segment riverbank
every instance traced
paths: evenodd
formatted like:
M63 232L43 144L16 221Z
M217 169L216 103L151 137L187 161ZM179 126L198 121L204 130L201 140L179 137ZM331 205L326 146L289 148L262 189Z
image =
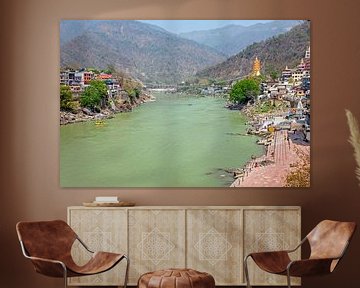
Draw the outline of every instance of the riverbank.
M265 145L265 153L259 157L254 157L241 169L237 169L234 175L235 179L230 187L279 187L290 186L287 179L290 174L298 173L302 169L308 169L310 164L310 143L304 140L303 131L295 131L291 132L287 129L283 129L275 130L274 120L278 117L277 121L285 120L285 111L277 111L272 113L262 114L254 114L252 108L246 107L243 112L249 119L250 128L249 133L260 136L258 144Z
M90 109L84 108L79 108L75 111L77 112L60 111L60 125L64 125L82 122L96 120L101 120L113 118L117 113L121 113L130 112L136 107L144 103L155 101L155 97L149 94L143 93L137 98L130 103L129 101L125 101L119 105L112 103L111 108L102 109L98 112L91 111Z
M283 187L287 186L286 178L290 173L295 171L302 163L305 159L310 157L310 146L308 143L304 143L300 140L300 136L297 132L291 133L285 130L281 130L279 131L275 131L273 140L267 148L266 154L251 160L247 164L243 169L243 173L232 183L231 187Z

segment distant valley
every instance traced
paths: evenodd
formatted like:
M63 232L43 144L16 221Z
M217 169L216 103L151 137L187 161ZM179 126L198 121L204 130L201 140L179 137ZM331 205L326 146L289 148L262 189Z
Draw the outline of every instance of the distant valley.
M180 36L190 40L193 40L201 44L203 44L213 48L229 57L238 53L249 45L286 32L296 25L300 24L301 21L297 20L280 20L278 21L274 21L267 23L259 23L250 26L234 25L230 25L215 29L196 31L185 33L181 33Z

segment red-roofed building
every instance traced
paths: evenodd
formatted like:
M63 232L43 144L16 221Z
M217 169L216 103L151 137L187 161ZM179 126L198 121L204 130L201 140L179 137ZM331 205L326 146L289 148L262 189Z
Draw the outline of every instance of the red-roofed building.
M112 78L113 77L112 74L100 73L102 74L97 75L96 79L97 78L99 80L107 80Z

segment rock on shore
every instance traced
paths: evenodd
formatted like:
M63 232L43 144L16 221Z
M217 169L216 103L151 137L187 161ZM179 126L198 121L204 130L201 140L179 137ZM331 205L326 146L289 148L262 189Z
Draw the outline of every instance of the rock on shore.
M143 93L131 103L129 101L125 101L116 105L113 101L109 108L102 109L98 112L94 112L87 108L79 108L76 112L60 111L60 125L64 125L69 124L93 120L97 120L113 118L115 113L131 112L133 108L134 108L153 99L154 98L150 95Z

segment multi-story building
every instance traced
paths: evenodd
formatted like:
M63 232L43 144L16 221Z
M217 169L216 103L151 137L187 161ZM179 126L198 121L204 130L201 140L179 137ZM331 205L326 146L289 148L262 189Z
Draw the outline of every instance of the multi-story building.
M90 71L78 71L74 73L74 82L81 85L87 85L91 82L90 81L94 79L94 73Z
M76 82L72 84L75 84L84 85L84 76L83 72L75 72L74 77L74 82Z
M68 72L69 84L67 85L71 85L74 81L75 76L75 72L74 71L70 71Z
M299 70L294 70L296 71L293 71L291 76L293 79L295 83L301 81L301 79L302 79L304 75L303 76L303 71Z
M68 71L61 71L60 74L60 85L69 85L69 76Z
M91 71L84 71L82 72L83 74L84 84L86 85L90 83L90 81L94 79L94 73Z
M121 91L121 87L117 81L113 79L108 79L104 81L107 87L108 92L108 96L112 98L113 98L119 95L120 91Z
M302 83L302 89L304 89L306 91L310 90L310 76L305 76L304 78L303 76Z
M310 59L310 47L309 45L305 53L305 59Z
M286 68L282 71L281 80L284 81L288 81L292 76L292 70L290 69L286 66Z
M60 84L63 85L71 85L74 80L75 74L75 72L73 71L68 70L64 71L61 71L60 74Z
M310 70L304 70L303 73L303 77L310 77Z

